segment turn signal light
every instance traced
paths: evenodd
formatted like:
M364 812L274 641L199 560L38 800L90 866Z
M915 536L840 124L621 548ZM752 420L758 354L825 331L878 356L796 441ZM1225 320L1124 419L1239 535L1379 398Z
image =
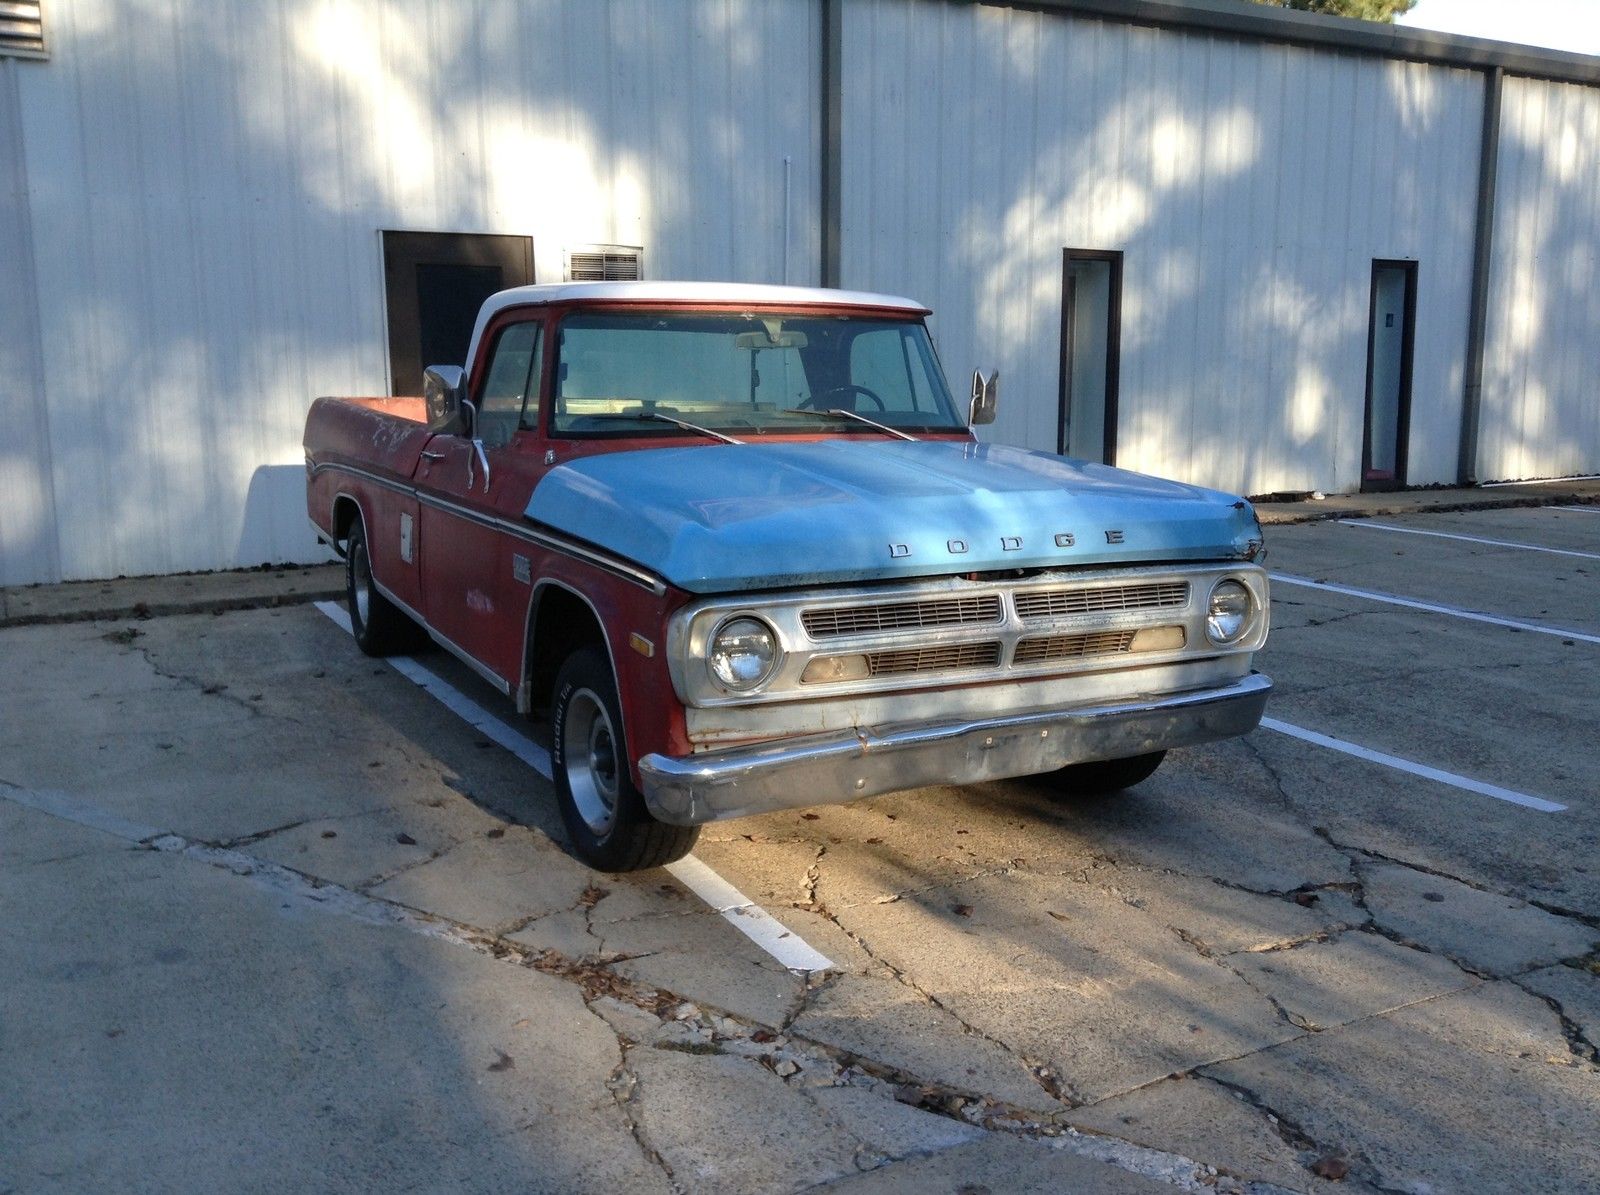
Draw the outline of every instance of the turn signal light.
M1134 636L1128 649L1132 652L1168 651L1182 649L1187 641L1184 627L1174 625L1140 629Z
M857 654L815 658L808 663L801 676L802 683L826 683L867 679L871 675L866 655Z

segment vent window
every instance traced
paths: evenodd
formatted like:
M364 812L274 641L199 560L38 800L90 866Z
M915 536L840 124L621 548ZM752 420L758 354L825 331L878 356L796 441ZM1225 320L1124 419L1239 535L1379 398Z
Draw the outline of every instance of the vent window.
M0 57L43 58L48 56L44 36L41 3L37 0L0 0Z
M610 246L587 246L568 250L566 278L572 282L635 281L642 279L642 247Z

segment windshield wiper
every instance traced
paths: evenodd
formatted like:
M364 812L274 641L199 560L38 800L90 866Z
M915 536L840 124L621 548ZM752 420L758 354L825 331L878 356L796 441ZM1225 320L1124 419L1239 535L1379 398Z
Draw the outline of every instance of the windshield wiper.
M909 441L916 442L916 437L868 418L852 411L842 409L784 408L781 413L804 415L823 415L854 420L890 435Z
M647 411L635 414L605 413L583 416L590 419L600 419L661 422L673 425L682 429L698 433L725 443L741 445L747 442L699 425L671 417L655 411Z

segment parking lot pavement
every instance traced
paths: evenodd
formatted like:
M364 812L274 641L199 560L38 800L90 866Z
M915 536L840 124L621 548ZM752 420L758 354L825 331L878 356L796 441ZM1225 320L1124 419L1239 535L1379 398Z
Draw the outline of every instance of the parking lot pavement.
M1600 551L1600 515L1532 509L1383 517L1382 523L1459 538L1326 523L1269 529L1270 569L1338 589L1275 585L1275 631L1261 664L1277 683L1267 727L1244 740L1177 753L1144 785L1110 800L1064 802L1027 780L919 792L708 827L696 870L600 877L567 856L532 728L452 660L429 652L412 678L363 656L313 606L0 630L9 685L0 697L0 970L0 1190L211 1189L224 1174L258 1186L737 1190L1237 1190L1570 1191L1600 1187L1600 882L1600 762L1593 742L1595 642L1502 625L1509 620L1600 633L1600 562L1558 553ZM748 929L765 915L829 965L791 971ZM483 711L474 726L412 681L435 676Z

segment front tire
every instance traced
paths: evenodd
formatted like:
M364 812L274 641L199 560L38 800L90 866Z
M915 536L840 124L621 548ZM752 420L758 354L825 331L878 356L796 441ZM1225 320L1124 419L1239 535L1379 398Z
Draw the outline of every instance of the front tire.
M1108 795L1136 785L1154 773L1165 758L1165 750L1126 758L1069 765L1037 778L1064 797L1094 797Z
M374 581L363 521L358 515L351 525L345 552L347 603L352 634L361 650L369 656L382 657L414 650L421 640L420 628L379 591Z
M674 826L652 817L632 780L621 715L610 664L602 650L591 645L572 653L557 672L552 703L552 770L561 815L575 853L592 868L608 872L626 872L662 866L688 855L698 836L698 826Z

